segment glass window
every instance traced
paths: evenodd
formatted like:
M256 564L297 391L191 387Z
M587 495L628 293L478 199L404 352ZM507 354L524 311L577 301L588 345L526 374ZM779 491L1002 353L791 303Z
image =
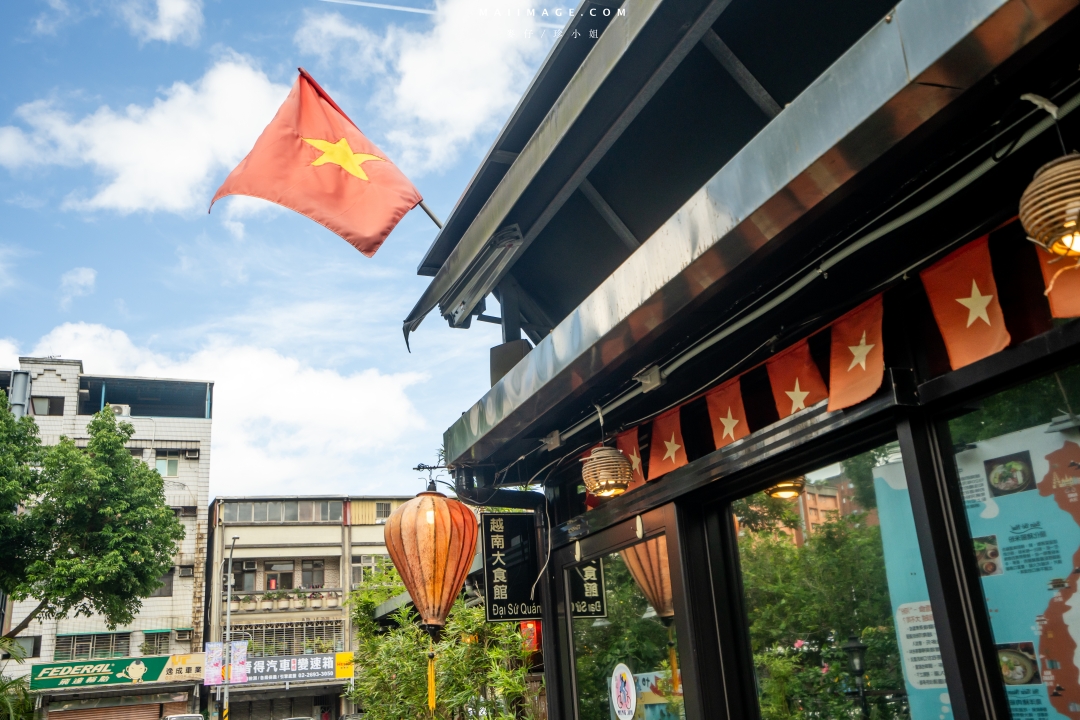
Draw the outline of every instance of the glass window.
M312 507L313 503L309 501L302 501L298 503L299 509L299 521L304 522L311 522L313 519L313 511Z
M387 502L376 502L376 519L386 519L390 517L391 513L391 503Z
M256 574L253 569L246 571L242 569L241 563L234 562L233 568L234 582L232 589L233 593L249 591L255 591L255 586Z
M580 720L607 720L618 717L641 717L659 720L676 720L684 717L679 661L666 537L661 535L592 561L568 568L567 577L576 614L572 622L575 667L578 695L578 716ZM629 706L631 696L636 698L636 714Z
M762 717L822 718L857 717L936 720L949 709L943 705L947 691L904 472L898 447L894 442L795 478L778 478L775 488L740 499L731 505L736 528L743 588Z
M321 588L324 584L324 560L302 560L302 587L309 588Z
M172 597L173 593L173 587L174 569L170 567L170 570L164 575L159 578L161 586L153 591L149 597Z
M329 504L329 521L340 521L342 518L342 501L331 501Z
M284 502L283 505L284 521L289 522L294 522L298 520L298 502L294 501Z
M145 656L168 655L170 651L170 643L171 631L144 631L144 640L140 648L141 654Z
M155 466L159 474L163 477L177 477L179 464L180 450L155 450Z
M249 502L247 503L241 502L238 506L238 522L252 522L253 514L253 504Z
M223 521L229 523L237 521L237 503L224 503L223 516Z
M965 505L971 551L980 574L1001 672L1014 717L1075 717L1080 711L1080 656L1075 652L1080 640L1076 611L1080 556L1080 420L1073 412L1080 408L1080 367L1072 367L985 399L977 409L948 421L961 495Z
M263 502L256 502L253 507L253 516L255 522L266 522L267 518L267 503Z
M294 564L292 560L284 561L265 561L266 581L266 590L293 589L293 576Z
M281 502L269 502L267 505L267 522L281 522Z
M53 659L57 662L90 659L103 659L129 656L130 640L130 633L119 633L115 634L94 634L57 636Z

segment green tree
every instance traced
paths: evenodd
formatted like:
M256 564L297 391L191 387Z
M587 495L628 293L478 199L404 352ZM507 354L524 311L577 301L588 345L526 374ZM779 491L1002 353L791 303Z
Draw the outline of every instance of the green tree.
M781 528L794 529L801 527L801 521L793 503L789 500L771 497L764 492L759 492L732 502L731 508L732 512L736 518L740 529L753 533L764 532L772 533Z
M33 699L30 695L28 685L25 677L13 678L3 674L8 661L0 660L0 720L30 720L33 715ZM20 646L11 638L0 637L0 658L5 656L17 662L21 662L25 659Z
M0 588L10 588L23 576L27 562L30 537L25 530L23 519L15 513L16 509L24 505L36 490L37 474L35 469L41 458L41 448L36 425L30 416L16 420L10 412L6 394L0 392Z
M32 441L18 438L1 447L0 467L22 481L21 512L15 516L13 533L24 553L19 570L1 577L3 588L16 600L36 599L39 604L6 635L13 638L36 617L56 618L100 614L110 628L131 622L141 607L141 601L161 585L159 578L169 569L185 531L165 501L163 480L157 472L132 457L126 446L135 431L129 423L118 423L108 407L91 418L88 428L89 439L85 451L63 437L58 445L36 450ZM22 419L13 432L6 416L1 422L7 437L30 434Z

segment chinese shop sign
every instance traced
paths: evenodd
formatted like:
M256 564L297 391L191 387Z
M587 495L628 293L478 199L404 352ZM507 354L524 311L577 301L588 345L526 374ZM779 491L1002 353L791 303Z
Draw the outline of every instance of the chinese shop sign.
M605 587L603 561L599 557L570 568L566 573L570 591L572 617L606 617Z
M169 682L202 681L205 657L203 653L181 655L140 657L136 658L96 659L73 662L33 665L31 671L31 690L64 689Z
M486 616L488 622L531 620L541 618L541 605L538 592L534 600L529 597L538 574L534 515L522 513L505 514L481 514L483 564L486 590L485 596Z
M296 656L280 656L253 658L249 659L248 676L248 684L257 683L276 683L291 681L352 678L354 673L354 655L350 651L325 654L312 654Z

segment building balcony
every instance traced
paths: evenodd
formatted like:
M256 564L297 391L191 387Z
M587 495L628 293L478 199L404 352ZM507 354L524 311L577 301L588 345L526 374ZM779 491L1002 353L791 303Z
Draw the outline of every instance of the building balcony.
M340 608L347 591L341 588L303 588L288 590L250 591L236 593L232 596L231 609L232 613L257 612L291 612L332 609Z

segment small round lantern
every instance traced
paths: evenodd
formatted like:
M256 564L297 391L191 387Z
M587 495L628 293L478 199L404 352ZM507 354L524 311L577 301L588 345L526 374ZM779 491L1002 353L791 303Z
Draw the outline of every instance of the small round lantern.
M599 497L612 497L620 495L626 491L633 479L633 471L630 463L620 451L614 448L605 446L600 446L593 449L589 458L583 460L582 475L584 484L588 492Z
M773 498L780 499L793 499L799 496L803 492L804 486L804 479L801 477L791 479L782 481L771 487L765 490L766 494Z
M1046 163L1036 172L1033 180L1020 198L1019 217L1022 225L1031 240L1053 254L1065 257L1080 257L1080 154L1072 153Z
M421 627L431 635L432 647L428 654L428 702L431 713L435 711L435 664L434 643L438 641L448 613L461 591L474 558L478 529L476 517L463 503L437 492L432 482L426 491L397 508L387 521L384 530L384 537L388 552L406 587L421 618Z

